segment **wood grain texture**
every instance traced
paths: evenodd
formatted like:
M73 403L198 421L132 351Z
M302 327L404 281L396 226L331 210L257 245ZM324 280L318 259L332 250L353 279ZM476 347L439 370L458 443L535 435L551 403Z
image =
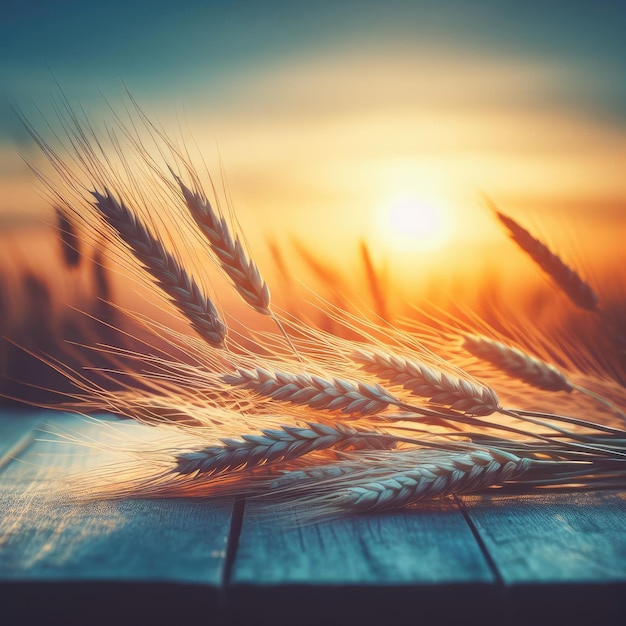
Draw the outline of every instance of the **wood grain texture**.
M103 432L121 441L149 438L155 429L113 419L95 422L48 412L0 414L0 624L230 624L263 624L299 626L310 624L467 624L526 626L622 623L626 608L626 492L552 493L505 497L499 492L450 500L437 500L404 512L348 518L299 526L292 508L277 516L277 508L258 500L246 502L241 529L231 504L198 499L93 501L82 503L57 493L57 480L68 472L85 471L103 461L102 453L69 441L61 443L54 430L84 440L100 438Z
M461 499L468 515L490 556L505 587L509 614L515 618L515 623L599 623L623 623L623 616L626 612L626 492L568 492L518 496L474 496Z
M243 624L250 620L278 624L391 624L418 617L438 623L453 623L452 614L444 608L450 603L461 602L469 608L480 604L487 613L496 605L494 578L462 515L451 501L441 501L406 512L354 517L314 524L298 525L294 517L277 517L272 507L258 502L247 503L237 552L227 593L232 621Z
M190 619L200 611L217 615L232 508L232 503L217 503L200 500L127 500L80 502L59 496L53 488L62 472L86 469L99 460L97 451L74 444L40 440L51 437L40 430L32 444L0 473L0 605L19 616L19 623L35 623L39 620L84 623L95 620L124 623L145 623L144 619L159 623L175 623L186 616ZM56 429L63 429L85 439L97 435L97 425L74 418L59 416L48 421Z

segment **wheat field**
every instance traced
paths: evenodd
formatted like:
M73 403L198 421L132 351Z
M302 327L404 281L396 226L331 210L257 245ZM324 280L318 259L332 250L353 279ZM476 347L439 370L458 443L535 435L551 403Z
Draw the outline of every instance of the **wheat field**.
M266 281L232 209L185 149L155 126L133 101L127 121L116 116L104 135L69 107L60 112L60 133L50 140L27 119L23 121L47 160L46 169L35 168L41 188L55 211L60 254L66 273L89 272L89 297L62 318L72 325L72 340L51 346L51 287L32 273L24 278L31 327L39 327L41 339L28 344L24 335L13 335L12 351L49 373L44 396L1 390L19 400L87 415L105 411L152 426L157 435L148 441L103 438L85 445L126 452L129 462L113 464L65 483L72 496L93 498L251 495L296 504L311 519L405 507L424 499L496 488L512 490L621 487L626 477L626 343L622 302L606 299L593 283L493 200L485 197L485 205L510 241L511 250L522 255L552 287L550 297L564 312L559 325L543 329L533 322L533 310L471 309L462 302L445 311L423 302L403 315L391 315L389 283L373 262L366 241L358 249L365 279L358 288L370 306L349 302L350 285L307 248L299 251L317 279L302 304L289 287L290 267L278 245L272 248L277 284ZM114 302L110 280L118 275L157 298L173 323ZM0 325L9 329L5 286L0 284ZM241 302L235 307L221 294L228 288Z

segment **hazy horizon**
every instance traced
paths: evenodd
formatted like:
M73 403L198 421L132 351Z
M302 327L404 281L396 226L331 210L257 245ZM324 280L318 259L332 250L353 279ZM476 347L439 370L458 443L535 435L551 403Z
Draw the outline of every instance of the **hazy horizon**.
M0 28L0 72L5 112L0 118L0 229L6 230L52 214L23 158L40 165L41 157L11 108L16 107L44 133L46 120L54 120L59 87L75 110L82 108L99 124L127 106L126 87L150 117L174 136L181 136L208 164L210 175L219 180L222 163L236 213L256 254L267 260L267 241L277 242L288 251L294 240L337 262L365 240L377 263L403 267L409 261L431 266L445 256L452 268L468 265L459 250L497 249L507 243L481 201L485 191L505 209L542 232L549 230L560 249L586 255L580 233L591 233L598 256L619 252L614 241L626 217L626 180L619 164L626 162L626 45L622 31L626 9L613 3L552 2L521 5L515 2L321 2L314 5L290 2L111 2L92 5L69 0L62 2L9 3ZM436 224L430 231L403 222L400 206Z

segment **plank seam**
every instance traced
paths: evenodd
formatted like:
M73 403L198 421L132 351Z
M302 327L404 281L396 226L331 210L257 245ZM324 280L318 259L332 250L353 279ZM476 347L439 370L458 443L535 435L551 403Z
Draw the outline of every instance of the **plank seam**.
M231 522L226 547L226 551L219 592L219 623L223 624L227 622L228 598L228 588L230 585L232 573L240 538L245 510L245 498L237 498L234 503L231 518Z
M453 498L458 506L484 557L490 570L495 578L495 584L504 592L506 588L504 581L495 561L490 553L471 516L463 500L459 498L456 494L453 494Z

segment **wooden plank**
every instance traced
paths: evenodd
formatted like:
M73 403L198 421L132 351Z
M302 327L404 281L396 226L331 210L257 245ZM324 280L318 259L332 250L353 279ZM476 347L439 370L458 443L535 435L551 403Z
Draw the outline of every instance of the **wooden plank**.
M32 443L32 428L42 419L42 413L40 412L13 410L4 410L0 412L0 472L4 466L8 465L14 457L19 455L26 447Z
M575 492L549 493L521 496L476 496L463 498L463 505L505 585L508 598L508 614L515 623L551 624L558 623L580 624L589 623L622 623L626 608L626 492Z
M309 624L390 624L419 619L423 623L454 623L459 613L449 608L464 606L463 611L483 605L485 614L496 607L497 591L492 573L461 513L452 501L438 501L407 512L355 517L301 526L296 523L294 514L277 516L273 506L257 502L247 503L237 552L227 592L229 615L233 623Z
M101 461L95 451L73 444L37 440L0 474L0 605L4 616L14 614L16 623L123 623L181 623L198 615L217 615L233 503L218 504L204 500L132 500L80 502L59 498L49 486L58 469L86 469ZM65 428L84 439L97 435L97 425L74 418L59 416L48 421L56 428ZM122 433L135 429L136 424L116 424Z

